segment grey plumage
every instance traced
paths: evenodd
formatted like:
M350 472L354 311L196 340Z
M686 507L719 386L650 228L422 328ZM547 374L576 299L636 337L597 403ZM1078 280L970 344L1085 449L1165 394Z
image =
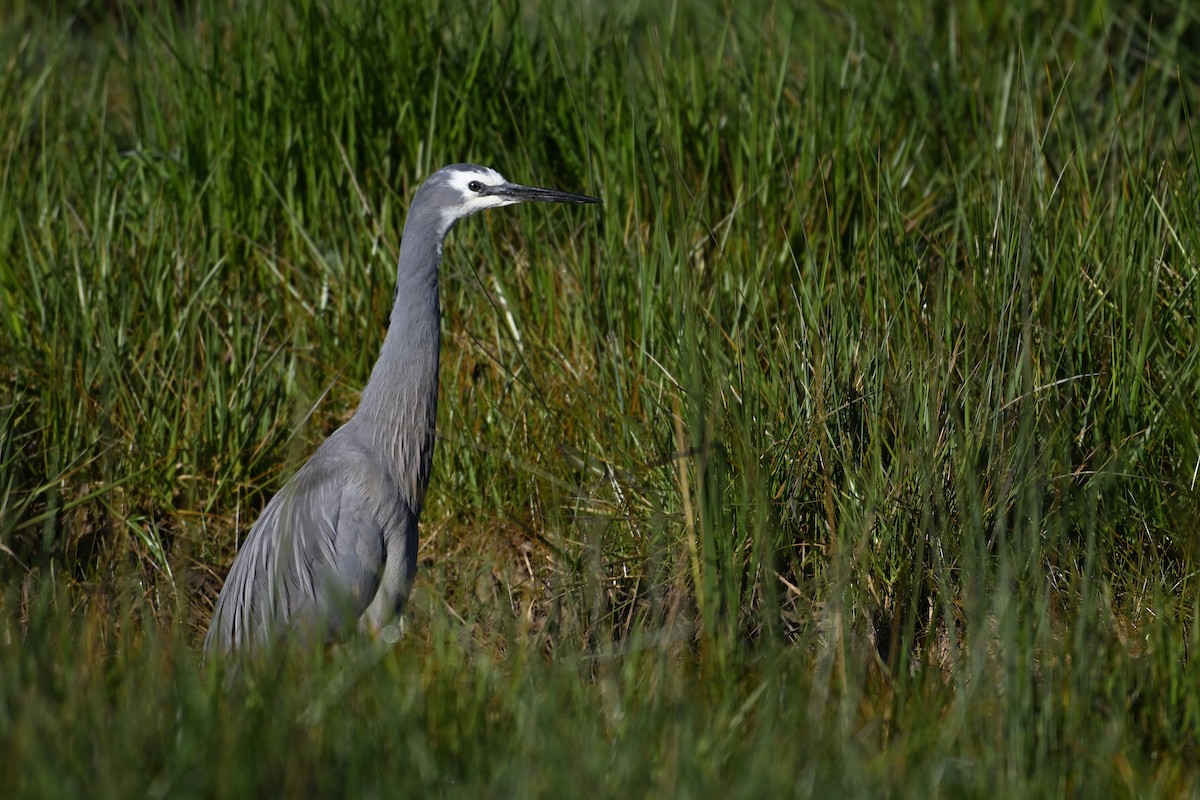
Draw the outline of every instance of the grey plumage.
M355 628L376 633L399 615L408 596L416 569L417 528L430 476L437 406L439 334L438 270L444 238L456 221L480 210L529 201L596 203L592 197L512 184L490 168L459 163L434 172L418 190L409 209L400 250L395 300L382 350L351 419L331 435L268 504L242 544L219 597L204 647L209 652L259 646L286 632L326 640L344 637Z

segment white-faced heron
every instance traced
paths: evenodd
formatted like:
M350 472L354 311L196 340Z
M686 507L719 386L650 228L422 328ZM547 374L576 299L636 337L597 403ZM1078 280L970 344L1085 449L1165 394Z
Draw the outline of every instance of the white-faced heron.
M435 436L440 332L438 270L445 236L457 221L481 210L524 202L598 203L597 199L579 194L513 184L488 167L458 163L438 170L418 189L409 210L400 249L395 300L381 353L363 390L356 413L327 439L267 505L241 546L218 599L204 647L210 652L260 646L288 632L325 641L341 638L355 628L376 634L399 618L415 575L419 520L429 479Z

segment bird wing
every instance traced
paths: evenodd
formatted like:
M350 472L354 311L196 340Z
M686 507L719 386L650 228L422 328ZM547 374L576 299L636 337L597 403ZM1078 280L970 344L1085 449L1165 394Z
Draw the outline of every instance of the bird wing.
M372 507L368 487L354 477L365 473L320 451L271 499L239 550L216 605L205 647L210 651L262 644L282 630L294 628L323 640L335 638L353 625L377 592L385 559L385 527Z

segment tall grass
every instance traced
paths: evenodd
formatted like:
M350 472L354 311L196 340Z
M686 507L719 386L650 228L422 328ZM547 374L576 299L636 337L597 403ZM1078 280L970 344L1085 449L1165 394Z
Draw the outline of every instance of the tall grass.
M1189 8L1087 3L1060 16L1040 4L650 4L568 5L327 2L8 6L0 35L0 513L0 763L20 795L459 794L743 795L1184 795L1194 790L1200 731L1195 663L1200 371L1196 104L1198 19ZM417 184L439 164L485 162L514 179L602 195L602 210L520 208L473 219L453 231L442 269L443 341L439 438L408 636L392 650L355 642L326 653L285 653L241 674L199 660L196 647L240 535L304 456L350 414L384 335L404 210Z

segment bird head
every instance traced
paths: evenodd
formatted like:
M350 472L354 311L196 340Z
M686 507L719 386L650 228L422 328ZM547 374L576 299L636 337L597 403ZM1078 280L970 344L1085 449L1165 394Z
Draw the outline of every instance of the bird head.
M598 199L585 195L512 183L490 167L471 164L455 164L443 168L428 179L420 192L433 194L434 203L440 214L443 227L447 231L458 220L480 211L525 202L552 202L581 204L600 203Z

